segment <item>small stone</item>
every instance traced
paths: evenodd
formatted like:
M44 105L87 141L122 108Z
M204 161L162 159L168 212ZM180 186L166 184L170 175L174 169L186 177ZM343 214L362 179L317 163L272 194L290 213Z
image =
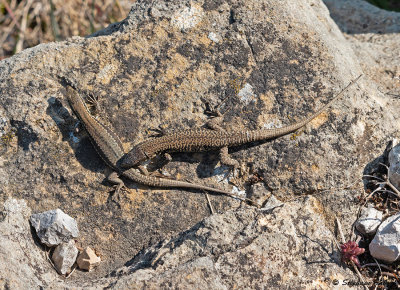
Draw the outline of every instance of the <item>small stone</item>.
M75 240L71 240L67 243L63 243L57 246L54 251L52 255L52 259L55 266L57 270L60 274L64 275L68 273L75 262L78 254L78 250L75 245Z
M251 84L246 83L240 90L238 93L238 97L240 97L240 101L246 104L247 105L252 101L254 101L256 96L253 91L253 86L249 85Z
M394 262L399 258L400 254L400 212L399 214L392 216L387 219L380 225L374 238L371 242L369 246L370 253L374 258L388 262Z
M154 18L160 18L162 15L160 11L155 7L152 7L149 12L150 16L152 16Z
M271 193L269 192L268 191L265 186L262 182L258 182L258 183L253 184L250 189L250 191L249 198L251 199L261 206L263 204L264 204L267 199L271 197Z
M221 40L219 35L213 32L211 32L208 34L208 38L214 42L217 43L221 42L219 41Z
M389 165L390 163L389 169L388 176L391 183L398 189L400 189L400 144L399 144L392 148L392 149L389 153Z
M377 210L371 205L366 208L363 208L362 211L360 218L357 220L356 225L355 224L357 230L366 235L370 235L375 233L379 225L381 224L382 220L383 213L382 212Z
M282 202L278 200L275 196L271 195L267 202L261 210L267 211L270 210L274 209L278 207L280 207L284 204Z
M101 260L101 258L95 254L95 252L89 247L87 247L84 251L79 254L77 261L78 266L80 269L89 271L100 264Z
M78 237L79 233L76 221L72 218L59 209L47 211L42 213L34 214L30 217L30 221L32 225L35 229L38 236L42 243L50 247L58 245L63 242L68 242L70 239Z

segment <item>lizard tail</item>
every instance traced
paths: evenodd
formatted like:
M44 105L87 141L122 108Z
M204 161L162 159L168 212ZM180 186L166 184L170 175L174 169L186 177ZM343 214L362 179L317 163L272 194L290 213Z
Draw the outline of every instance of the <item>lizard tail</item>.
M328 108L334 102L339 98L353 85L361 78L362 74L357 77L357 78L353 80L340 92L329 102L314 113L308 117L295 124L294 124L280 128L268 129L254 132L254 134L248 134L252 132L248 131L247 132L248 135L253 135L250 141L259 141L268 139L282 136L293 132L304 126Z
M167 179L160 178L141 174L132 168L125 171L122 171L122 175L138 183L154 187L184 188L203 190L223 194L237 199L255 204L251 199L241 197L230 192L220 189L183 181Z

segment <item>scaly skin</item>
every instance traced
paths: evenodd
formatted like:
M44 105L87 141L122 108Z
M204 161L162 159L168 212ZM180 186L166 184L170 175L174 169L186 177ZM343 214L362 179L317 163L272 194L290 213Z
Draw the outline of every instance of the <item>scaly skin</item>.
M227 191L197 184L175 180L165 179L157 177L144 175L139 172L135 167L128 170L121 169L117 164L118 160L125 155L125 153L121 141L111 128L100 122L91 115L83 100L75 90L71 87L67 85L67 98L71 108L84 126L90 137L91 141L99 155L101 156L105 163L121 175L126 177L137 183L157 187L166 187L185 188L203 190L224 194L245 201L252 201L247 199L239 197ZM119 178L114 178L109 180L118 184L117 192L123 183Z
M238 132L232 132L218 131L206 129L186 130L169 134L159 137L147 140L134 146L117 164L122 168L129 168L138 165L142 162L157 155L162 152L194 152L210 150L227 147L240 145L251 142L266 140L286 135L299 129L304 126L324 111L334 102L343 95L346 90L355 83L363 75L361 75L347 85L338 95L337 95L329 102L310 116L297 123L281 128L254 130L250 130Z

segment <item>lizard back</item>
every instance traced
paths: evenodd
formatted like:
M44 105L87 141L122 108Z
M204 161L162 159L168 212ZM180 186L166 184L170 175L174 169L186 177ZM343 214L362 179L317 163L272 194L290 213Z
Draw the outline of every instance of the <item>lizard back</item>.
M343 90L327 103L308 117L296 123L280 128L254 130L236 131L229 132L206 129L185 130L168 134L163 136L147 140L136 145L118 162L119 166L126 168L137 165L141 162L153 157L158 154L165 151L180 152L193 152L211 150L224 147L236 146L251 142L271 139L285 135L295 131L304 126L324 111L335 101L342 96L345 91L359 79L362 74L346 86Z

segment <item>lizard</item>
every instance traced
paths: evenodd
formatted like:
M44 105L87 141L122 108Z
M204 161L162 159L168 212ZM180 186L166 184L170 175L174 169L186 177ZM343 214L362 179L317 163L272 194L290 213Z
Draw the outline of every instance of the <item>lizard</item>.
M343 95L345 91L358 81L362 74L352 81L330 101L308 117L296 123L281 128L253 130L237 131L229 132L225 131L214 122L207 124L214 130L206 129L191 129L165 134L159 137L146 140L134 146L118 163L121 168L130 168L135 166L139 166L142 162L155 157L158 153L173 152L196 152L210 150L220 149L220 159L222 164L228 165L236 168L240 165L237 161L229 157L228 152L228 147L240 145L251 142L268 140L289 134L299 129L304 126L324 111L334 102ZM168 161L172 158L166 153L165 157Z
M90 112L84 101L77 91L68 84L66 87L66 97L71 108L74 113L83 125L87 132L93 145L100 156L106 164L114 170L112 173L107 176L107 180L117 185L116 186L115 195L118 195L119 191L125 183L118 177L121 175L133 181L144 185L156 187L179 188L184 188L202 190L223 194L236 198L242 201L246 201L255 204L249 199L241 197L224 190L198 184L182 181L141 174L137 168L132 168L125 170L119 167L117 163L125 154L122 143L112 127L102 123L93 116Z

